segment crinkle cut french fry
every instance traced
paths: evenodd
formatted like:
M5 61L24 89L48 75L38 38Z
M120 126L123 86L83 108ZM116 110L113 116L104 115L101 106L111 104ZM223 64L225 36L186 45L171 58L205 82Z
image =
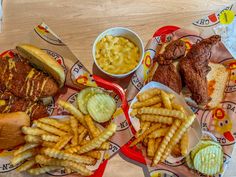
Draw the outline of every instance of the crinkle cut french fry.
M96 162L97 161L93 158L81 155L77 155L69 153L55 149L51 148L47 148L43 150L43 153L48 156L54 158L56 158L66 160L70 160L78 163L82 163L90 165L94 165Z
M55 147L56 143L53 142L43 141L42 146L45 147L51 147L51 148Z
M61 123L69 125L70 123L70 116L66 116L62 118L60 118L60 121Z
M76 163L66 160L64 162L63 160L61 164L66 167L68 167L80 174L84 176L90 176L94 173L88 169L84 166L80 164Z
M158 108L162 107L162 103L158 103L154 105L152 105L152 107L157 108Z
M91 157L96 159L100 159L101 157L101 155L100 151L90 151L88 152L81 155L83 155Z
M42 142L42 141L41 137L32 135L26 135L24 138L27 143L31 143L38 144Z
M74 136L68 135L65 136L60 138L60 139L56 144L54 148L60 150L64 148L69 142L72 138Z
M95 125L92 119L88 114L87 116L86 114L85 119L88 129L92 136L94 138L98 136L100 132L99 131Z
M61 122L58 120L51 118L42 118L38 119L40 122L53 126L64 131L69 132L70 130L70 126L66 124L65 124L62 122Z
M148 107L144 107L139 109L139 114L151 114L165 116L174 117L179 119L184 120L186 119L186 115L182 112L177 110L171 110L163 108L156 108Z
M161 128L154 131L147 136L150 138L158 138L164 136L165 136L169 129L168 127L166 128Z
M27 161L23 164L17 168L17 172L18 171L20 172L25 171L31 168L32 167L36 164L35 159L30 159L32 160Z
M171 154L173 157L180 157L181 156L181 152L180 145L178 143L176 144L175 145L172 149Z
M189 142L188 131L186 131L182 137L180 141L180 147L182 156L186 156L188 151Z
M140 128L145 131L146 130L150 127L151 123L150 122L142 121L141 119L140 124Z
M140 136L133 141L130 145L130 147L132 147L143 140L146 136L155 130L159 128L160 128L161 124L156 124L152 126L148 129Z
M154 152L156 152L159 146L162 141L163 138L159 138L155 139L155 148Z
M161 160L162 161L164 161L170 153L174 145L178 142L179 142L179 141L188 128L190 127L193 122L195 118L195 115L193 115L189 116L184 122L183 121L181 125L174 135L171 141L166 148Z
M79 134L80 134L85 130L84 126L83 126L79 124L77 129L78 133Z
M156 88L153 88L149 89L137 95L137 99L140 101L144 101L150 98L152 98L152 97L160 94L160 90Z
M141 121L140 124L140 130L136 132L135 136L136 138L140 136L142 133L143 135L143 131L144 132L151 126L151 122L149 122Z
M153 157L155 152L155 139L153 138L149 138L149 139L147 147L147 154L149 157Z
M147 137L146 137L142 140L144 141L142 141L144 146L147 147L148 145L149 138Z
M138 113L138 109L132 109L131 113L130 111L130 116L133 117L135 117Z
M35 155L36 154L36 150L34 149L31 149L27 150L19 154L16 155L16 157L15 155L11 161L12 164L15 165L21 162L22 162L27 159Z
M40 164L41 165L55 165L59 166L61 164L57 163L56 164L57 159L51 158L45 155L39 155L39 154L35 156L35 159L36 163Z
M68 174L72 173L73 172L72 169L71 169L68 167L64 167L65 169L65 173Z
M14 156L15 156L27 150L32 149L39 146L39 144L30 143L26 143L26 144L20 147L18 147L20 148L15 151L14 152Z
M80 144L81 143L83 139L85 139L88 133L88 130L87 129L83 129L85 130L79 135L78 140L78 144Z
M184 107L180 105L173 102L172 103L172 108L176 110L178 110L184 113L185 113L185 111Z
M99 147L95 149L104 151L109 149L110 145L110 143L108 142L103 142L100 147Z
M175 95L171 93L168 93L169 99L172 100L175 98Z
M79 145L84 145L88 143L90 141L88 140L83 139L80 143Z
M59 99L58 104L70 113L77 119L78 119L78 120L82 125L86 127L86 125L83 114L71 104L65 101L61 100L60 101Z
M22 129L21 129L24 134L29 135L33 135L38 136L39 135L45 134L49 133L41 129L34 127L29 127L23 126Z
M161 97L165 108L172 110L170 109L172 109L171 102L169 96L165 91L161 90Z
M61 130L50 125L48 125L44 123L42 123L38 121L34 121L34 123L37 127L42 129L46 131L59 136L63 136L67 134L67 133Z
M142 116L141 114L141 119L142 121L155 122L159 123L168 124L170 125L173 124L173 118L171 117L157 115L147 114L143 114Z
M47 165L53 165L67 167L80 174L84 176L88 176L94 174L89 170L82 164L75 163L71 161L67 160L60 160L52 158L47 157L42 155L37 155L36 158L36 162L40 164Z
M59 136L53 135L49 135L45 134L47 135L41 135L42 140L52 142L58 142L60 138Z
M161 102L161 98L159 96L155 96L155 97L149 99L142 102L135 102L132 106L133 109L138 108L151 106Z
M77 153L80 154L85 153L92 150L97 148L101 146L101 144L109 139L116 131L117 125L114 123L110 123L106 129L97 137L93 139L88 143L81 147Z
M30 169L29 168L28 172L33 175L38 175L48 172L62 168L59 166L43 166L45 167L41 167Z
M165 136L162 141L162 142L155 153L154 160L153 158L152 166L158 165L156 164L160 161L161 157L165 150L168 144L171 140L171 139L175 133L176 131L179 127L181 123L181 121L177 119L176 119Z
M78 120L72 116L70 118L70 124L73 134L73 136L71 142L72 146L77 146L78 144Z

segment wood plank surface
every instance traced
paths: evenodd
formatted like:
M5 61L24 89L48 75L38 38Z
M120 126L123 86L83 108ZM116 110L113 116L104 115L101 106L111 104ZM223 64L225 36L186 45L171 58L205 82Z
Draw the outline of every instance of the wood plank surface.
M119 26L127 27L138 33L145 44L151 37L155 30L165 25L176 25L182 27L186 26L195 20L216 10L225 6L236 2L236 0L152 0L138 0L134 1L126 0L53 0L3 0L3 30L0 34L0 51L12 48L23 39L27 37L28 32L36 25L43 21L50 26L53 31L60 36L63 40L71 49L74 53L90 71L94 70L91 52L93 42L98 34L110 27ZM135 176L139 177L144 176L143 168L129 164L117 155L109 162L104 177L115 176L119 176L128 177ZM236 176L236 172L233 168L236 164L236 153L234 153L232 162L225 176L227 177ZM122 169L122 175L115 173ZM124 173L126 169L128 172Z

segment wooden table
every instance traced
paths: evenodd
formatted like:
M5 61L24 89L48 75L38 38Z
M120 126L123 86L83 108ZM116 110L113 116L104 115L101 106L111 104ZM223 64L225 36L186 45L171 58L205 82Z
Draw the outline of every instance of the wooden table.
M31 30L34 26L42 21L46 22L64 41L79 58L87 68L91 71L93 70L93 64L91 52L91 47L93 42L98 34L107 28L117 26L127 27L137 32L145 43L146 43L156 29L165 25L171 25L186 26L195 20L214 11L228 4L235 3L236 0L193 0L189 1L183 0L142 0L131 1L125 0L120 1L116 0L62 0L39 0L35 1L29 0L3 0L3 10L4 14L3 23L3 31L0 35L0 51L14 47L18 42L27 37L27 32ZM116 155L113 159L110 160L106 169L104 176L118 176L129 177L134 176L138 177L144 176L143 170L144 166L136 166L130 163L126 162L123 156ZM228 177L236 176L236 171L233 166L236 166L236 153L234 153L232 162L225 176Z

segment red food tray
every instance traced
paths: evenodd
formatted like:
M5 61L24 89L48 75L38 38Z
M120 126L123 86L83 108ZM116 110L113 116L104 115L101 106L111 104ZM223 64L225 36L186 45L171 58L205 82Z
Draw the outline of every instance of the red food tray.
M126 119L130 126L130 122L128 114L128 104L126 99L124 90L119 85L105 80L98 76L94 75L92 76L98 87L100 87L106 89L111 90L117 94L121 100L122 103L121 106L125 114ZM102 162L99 167L94 173L91 177L102 177L106 167L108 160L106 160ZM14 57L14 55L12 51L11 50L7 50L0 54L0 57L6 56L10 58ZM79 90L75 88L73 88L71 89L77 90ZM71 87L66 85L66 87L72 88Z
M140 150L135 146L131 148L128 146L131 144L132 140L131 139L128 143L121 148L121 152L127 157L133 160L141 163L146 164L144 156L142 154L141 150ZM165 26L161 28L160 28L154 33L153 37L161 36L161 40L165 39L167 34L171 33L181 28L178 27L176 26ZM135 131L131 126L133 133L135 133Z

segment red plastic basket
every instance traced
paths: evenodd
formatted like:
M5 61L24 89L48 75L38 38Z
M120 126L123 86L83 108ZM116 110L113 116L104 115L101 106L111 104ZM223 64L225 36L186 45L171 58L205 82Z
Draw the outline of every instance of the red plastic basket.
M106 89L114 91L119 97L121 99L122 103L122 108L125 114L126 119L130 126L130 122L128 114L128 104L126 99L124 90L119 85L105 80L99 77L99 76L94 75L92 76L94 80L98 86ZM91 177L102 177L106 167L108 160L106 160L102 162L99 167L94 173ZM14 53L10 50L8 50L0 54L0 57L7 57L11 58L14 57ZM68 86L67 87L77 90L76 89L76 88Z
M146 164L144 157L142 154L141 150L140 150L135 146L131 148L128 146L131 144L132 140L131 139L128 143L121 148L121 152L127 157L133 160L141 163ZM165 26L161 28L160 28L154 33L153 37L155 37L159 36L164 39L165 39L166 35L175 31L181 28L177 27L178 26ZM135 132L134 128L132 131Z

